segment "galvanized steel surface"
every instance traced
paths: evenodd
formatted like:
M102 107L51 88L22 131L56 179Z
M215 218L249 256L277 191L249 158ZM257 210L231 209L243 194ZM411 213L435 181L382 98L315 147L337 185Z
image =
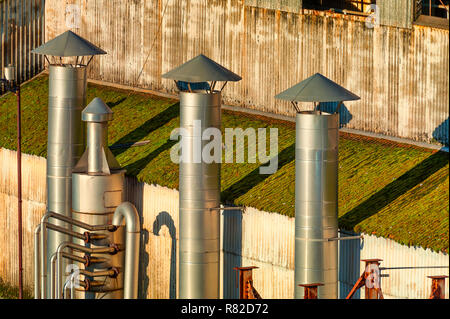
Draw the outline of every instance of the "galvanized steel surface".
M72 172L87 172L94 175L110 174L112 170L117 170L121 168L108 146L108 126L107 122L112 120L113 116L113 112L111 110L101 99L96 97L88 105L81 113L82 120L86 122L87 132L87 147L85 152L74 168Z
M86 67L67 67L53 65L49 66L49 91L48 124L47 163L47 210L71 217L72 203L72 169L80 158L84 148L84 131L81 120L81 112L86 103ZM47 244L47 274L50 274L50 258L62 242L69 240L68 236L49 230ZM58 221L53 221L56 225L64 227L65 223ZM47 276L48 283L46 287L50 287L49 276Z
M86 173L73 173L73 210L72 215L73 219L92 225L102 225L111 224L115 209L124 201L124 171L102 176L89 175ZM115 290L108 293L77 293L77 298L86 299L93 299L101 297L104 299L116 299L123 298L124 260L124 252L122 251L114 255L100 254L92 254L91 257L99 257L106 258L106 262L98 264L93 264L85 269L92 271L100 271L110 269L112 266L117 267L121 270L117 278L101 277L95 279L106 283L103 288ZM104 231L100 231L95 233L107 235L106 239L96 241L89 246L92 248L103 247L113 243L121 244L123 245L125 241L123 228L119 228L116 232ZM87 245L81 240L74 239L74 243L82 245ZM83 232L80 228L74 227L76 231ZM86 267L79 265L81 270Z
M117 162L111 154L115 167L110 167L106 155L108 151L108 136L107 129L108 121L112 119L112 112L101 99L95 98L83 111L83 119L87 124L87 149L73 170L72 179L72 217L76 220L92 225L105 225L112 224L114 215L124 199L125 170L121 170ZM91 265L85 268L89 271L103 271L115 267L121 270L116 278L100 277L94 279L106 283L101 288L110 292L94 292L77 293L78 298L94 299L98 298L115 299L123 298L124 271L127 270L124 263L125 253L121 251L113 255L94 254L90 256L106 258L106 262ZM106 235L105 239L95 241L91 244L86 244L81 240L74 239L74 244L87 245L91 248L110 246L112 244L125 245L124 228L119 228L116 232L111 232L107 230L95 233ZM119 215L124 212L123 206L119 211Z
M221 122L221 92L215 92L211 94L180 92L180 128L185 129L187 135L182 136L183 154L188 161L181 161L179 167L179 208L180 212L179 227L179 275L179 298L198 299L219 299L220 210L214 209L220 207L220 163L213 162L209 164L200 159L198 163L194 163L194 156L201 155L204 146L211 141L202 139L202 131L207 128L220 128ZM201 125L199 132L194 129L195 121L199 121ZM200 147L196 148L197 140Z
M319 73L313 75L280 93L275 96L275 98L289 101L308 102L336 102L354 100L359 100L360 98L356 95Z
M295 298L299 299L303 298L304 289L297 284L304 284L321 283L325 285L318 288L318 298L323 299L334 299L338 297L338 242L327 240L338 237L338 132L339 119L338 114L307 112L301 112L296 115L295 205L295 277L294 288Z
M9 64L16 65L17 77L20 83L31 78L43 70L44 66L43 57L32 54L31 49L42 44L44 40L44 0L2 0L0 3L0 77L4 78L3 68Z
M161 79L161 75L197 55L202 53L244 77L239 83L229 83L223 95L223 104L236 105L291 116L296 115L290 103L274 99L276 94L314 73L319 72L360 96L361 100L342 105L346 119L342 124L346 127L422 141L448 140L449 77L448 73L449 43L449 31L413 25L411 29L400 28L381 25L374 28L367 28L363 17L304 10L301 14L251 7L234 0L192 0L188 2L179 0L143 1L98 0L87 4L80 0L75 0L70 3L79 6L82 19L77 33L91 40L110 53L94 60L88 77L110 82L162 91L176 91L173 80ZM65 1L46 0L46 35L49 39L66 30L64 12L66 5Z
M126 234L125 243L126 244L125 251L125 260L124 267L121 268L124 273L123 292L123 297L126 299L137 299L138 297L140 250L140 233L141 229L140 224L140 217L134 205L129 202L122 202L116 209L113 216L112 225L119 227L124 225Z
M202 54L201 54L170 71L162 75L162 78L173 79L178 81L193 82L216 81L238 81L242 79L240 76L225 68Z
M237 298L236 274L232 267L253 265L261 267L254 272L253 283L263 298L292 298L294 286L294 266L295 220L286 216L262 211L249 207L243 213L236 211L226 211L221 215L223 231L221 279L221 298ZM139 298L176 298L178 273L178 220L179 202L178 191L155 185L145 184L132 177L127 177L125 181L126 185L126 200L134 203L142 216L141 255L139 285ZM417 247L410 247L399 244L391 240L365 234L363 241L345 240L339 242L339 293L342 298L346 296L362 272L363 264L359 259L368 258L383 258L382 267L399 267L396 269L382 269L382 287L385 298L428 298L430 293L430 279L425 276L449 274L449 254L439 253ZM17 285L18 279L17 272L14 266L17 258L17 232L16 163L16 152L0 148L0 250L0 276L4 281ZM23 154L23 189L24 225L24 250L32 252L34 230L45 210L46 193L45 180L45 158ZM33 254L24 254L24 285L31 289L33 285ZM446 280L446 296L449 296L449 281Z

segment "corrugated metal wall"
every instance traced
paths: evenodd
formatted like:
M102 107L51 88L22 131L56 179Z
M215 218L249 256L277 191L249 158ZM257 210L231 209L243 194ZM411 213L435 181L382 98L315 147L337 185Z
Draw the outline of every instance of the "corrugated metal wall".
M43 70L43 56L32 54L31 50L43 43L44 35L44 14L45 0L0 0L0 35L1 39L0 56L0 65L2 78L4 76L3 71L4 66L11 64L15 65L21 82L27 80Z
M108 55L95 58L89 76L94 79L163 91L174 91L174 82L159 76L202 52L243 77L243 81L228 84L223 95L224 103L292 116L294 111L290 104L274 99L274 95L316 72L321 73L361 96L360 101L346 103L343 109L349 119L344 125L351 128L424 141L439 140L448 142L448 131L438 128L448 120L449 90L448 60L449 56L449 30L415 26L410 29L385 26L366 28L365 18L304 10L304 15L244 5L243 1L233 0L160 0L156 1L80 0L59 1L46 0L46 40L50 39L66 30L66 5L78 5L81 17L80 27L73 30L106 50Z
M249 6L253 6L261 8L272 9L276 9L289 12L293 12L297 13L301 12L301 11L303 7L303 0L242 0L244 1L244 5Z
M412 23L415 19L415 4L416 0L378 0L377 5L380 11L380 22L382 25L398 27L403 28L412 28Z
M224 211L221 217L222 232L222 289L221 298L237 298L236 274L232 267L253 265L260 268L254 271L254 285L263 298L292 298L294 285L294 219L279 214L260 211L253 208L246 208L244 213L237 211ZM139 182L134 178L127 177L127 199L135 204L141 216L142 229L141 240L139 294L140 298L176 298L178 272L177 266L178 191L155 185L150 185ZM339 247L339 264L340 296L344 299L363 270L364 266L359 259L368 258L383 258L381 266L388 269L382 269L382 289L386 298L427 298L430 293L431 280L425 277L429 275L449 274L449 259L447 254L433 252L416 247L403 246L391 240L365 235L364 241L341 241ZM16 152L0 148L0 252L0 278L17 285L17 209L16 186ZM45 180L45 159L35 156L23 155L24 269L24 285L30 289L33 285L33 231L45 210L46 191ZM448 296L448 279L446 285L446 296ZM364 294L358 293L356 297Z
M0 148L0 264L0 277L5 281L18 285L18 247L17 236L18 232L17 209L17 163L16 152ZM24 286L28 287L32 287L34 278L33 271L34 264L33 255L33 237L34 229L39 222L41 217L45 213L46 203L46 162L45 158L27 155L22 155L22 165L23 229L23 268L24 266L23 278Z

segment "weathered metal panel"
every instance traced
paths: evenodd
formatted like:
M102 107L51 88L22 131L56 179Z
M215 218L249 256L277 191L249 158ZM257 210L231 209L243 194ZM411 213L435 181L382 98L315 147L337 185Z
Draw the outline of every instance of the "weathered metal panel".
M431 280L426 276L435 275L449 275L449 260L447 254L439 253L434 252L428 249L423 249L419 247L409 247L395 242L391 240L371 235L364 234L364 238L362 242L358 243L348 240L341 241L339 246L340 262L340 295L342 299L348 294L356 281L364 270L365 264L360 259L378 258L383 259L380 266L381 287L385 298L427 299L430 295L431 291ZM447 279L445 290L447 295L449 289L449 282ZM361 289L360 296L364 299L364 289Z
M296 13L300 12L303 7L303 0L244 0L244 5L248 6L252 6L262 8L274 10L280 10L288 12L296 12Z
M402 28L411 28L412 24L415 19L415 14L414 9L416 0L383 0L377 2L377 9L379 10L380 24L387 26L390 26Z
M295 223L293 218L248 207L243 211L228 211L221 214L222 240L221 263L221 298L237 298L236 274L232 267L253 265L261 268L254 270L253 278L255 287L263 298L292 298L294 289L294 263ZM139 298L175 298L177 294L178 263L177 259L178 243L178 220L179 200L178 191L164 187L137 182L136 178L126 177L126 200L135 204L142 217L142 226L140 259ZM447 254L434 252L417 247L410 247L399 244L391 240L364 234L364 241L346 240L339 243L339 296L344 299L362 272L364 265L360 260L366 258L381 258L381 283L385 298L429 298L431 281L426 275L449 275L449 259ZM17 254L17 237L16 152L0 148L0 251L0 277L7 282L18 284L18 274L16 266ZM33 231L45 211L46 190L45 181L45 170L46 162L44 158L23 154L23 165L24 235L24 251L33 251ZM24 254L24 285L32 289L34 262L32 254ZM446 281L446 296L449 292L448 279ZM364 292L358 295L364 297Z
M27 80L42 71L43 67L43 58L30 53L32 49L42 44L43 40L44 30L43 26L44 20L44 12L45 0L0 0L0 39L1 43L0 52L0 74L3 79L3 68L9 64L14 64L16 67L18 79L22 82Z

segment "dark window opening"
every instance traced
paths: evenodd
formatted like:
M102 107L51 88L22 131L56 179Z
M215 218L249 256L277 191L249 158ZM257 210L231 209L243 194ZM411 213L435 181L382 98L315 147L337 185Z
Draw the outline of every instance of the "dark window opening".
M376 4L376 0L303 0L303 6L305 9L322 10L329 10L333 11L338 12L345 10L349 13L370 13L371 7L372 4Z
M417 0L416 6L418 7L416 9L418 14L444 18L448 19L449 17L449 0Z

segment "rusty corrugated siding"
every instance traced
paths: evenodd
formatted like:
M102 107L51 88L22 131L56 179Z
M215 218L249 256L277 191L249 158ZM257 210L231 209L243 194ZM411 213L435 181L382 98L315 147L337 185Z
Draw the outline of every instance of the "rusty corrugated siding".
M303 0L243 0L244 4L244 5L275 10L280 10L290 12L294 12L298 13L302 10L303 6Z
M448 127L449 84L448 65L448 30L413 25L410 29L386 26L367 28L364 18L304 10L301 14L248 6L237 0L219 1L194 0L188 1L175 0L137 1L100 0L92 1L71 0L70 3L79 5L82 18L80 28L73 30L105 49L109 54L95 59L89 74L91 78L128 85L172 92L176 89L172 81L161 79L160 75L202 52L243 77L243 81L228 84L223 96L225 103L291 116L295 113L289 103L275 100L274 95L316 72L321 73L361 96L361 101L347 103L344 109L348 123L343 123L346 127L429 142L434 138L443 141L448 141L448 132L440 127ZM50 39L67 29L65 22L65 2L46 0L46 38Z
M31 50L43 43L44 29L44 0L2 0L0 3L0 35L1 39L0 58L0 72L3 78L3 68L10 63L15 65L21 82L27 80L40 72L43 68L43 57L38 55L32 54Z

